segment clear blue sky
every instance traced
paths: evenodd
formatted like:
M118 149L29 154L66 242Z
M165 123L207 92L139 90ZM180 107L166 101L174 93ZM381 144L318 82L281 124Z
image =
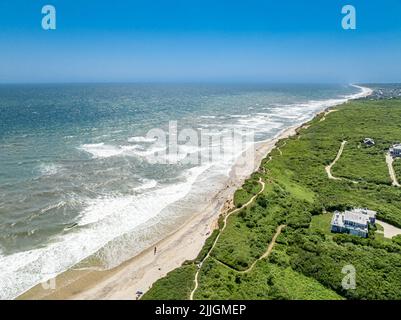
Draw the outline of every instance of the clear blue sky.
M299 1L245 0L241 1L197 0L83 0L0 0L0 82L61 82L166 81L251 81L286 82L401 82L401 0L309 0ZM57 30L44 32L41 27L41 7L47 4L55 5L57 12ZM357 13L357 30L343 30L341 26L341 7L347 4L355 5Z

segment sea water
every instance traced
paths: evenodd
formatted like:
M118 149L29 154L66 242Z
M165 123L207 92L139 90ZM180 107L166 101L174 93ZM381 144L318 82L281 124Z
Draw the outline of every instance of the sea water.
M35 285L65 271L88 257L96 257L93 267L108 269L116 266L162 238L168 232L182 224L189 215L201 212L206 203L223 187L235 159L217 158L206 163L185 163L185 157L200 151L200 147L178 148L173 161L162 163L151 161L151 156L160 149L147 133L155 128L167 131L171 121L175 122L179 130L187 128L197 131L205 129L221 132L234 129L251 131L255 143L273 137L286 128L304 122L323 109L365 94L365 89L349 85L191 84L60 84L54 85L0 85L0 299L14 298Z

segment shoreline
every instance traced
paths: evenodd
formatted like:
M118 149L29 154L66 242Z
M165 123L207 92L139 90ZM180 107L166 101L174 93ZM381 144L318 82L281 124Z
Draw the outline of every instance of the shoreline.
M44 290L40 283L16 298L18 299L134 299L137 291L146 292L154 282L163 277L169 272L182 265L183 261L195 259L210 234L217 226L218 217L233 208L233 194L255 170L259 167L261 162L275 147L278 141L294 135L303 124L288 127L272 139L255 143L255 164L249 173L242 172L233 176L231 172L225 188L217 193L204 213L194 215L175 231L155 244L158 253L154 256L153 246L110 270L99 271L95 270L74 270L73 268L62 273L56 277L56 290Z
M143 251L139 254L110 270L101 271L91 270L74 270L73 268L62 273L55 278L56 284L56 290L46 290L39 284L17 297L17 299L128 299L135 300L137 291L146 292L159 279L163 277L169 272L182 265L183 261L193 259L197 256L209 234L217 227L218 218L232 208L234 193L252 173L258 170L263 159L267 157L274 149L280 140L296 135L300 129L305 128L310 121L317 117L328 112L332 108L352 100L370 95L373 91L366 87L354 86L362 89L362 92L355 94L353 98L349 97L346 101L326 107L322 111L318 111L308 120L300 124L297 124L283 130L273 138L257 142L251 147L255 149L254 158L254 166L250 171L232 174L237 169L235 165L231 168L230 176L225 188L219 191L208 205L206 210L193 215L180 227L155 244L157 248L157 255L153 254L153 246Z

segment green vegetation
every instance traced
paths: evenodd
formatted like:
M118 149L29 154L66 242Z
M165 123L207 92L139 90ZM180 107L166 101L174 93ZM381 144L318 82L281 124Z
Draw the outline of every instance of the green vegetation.
M204 246L202 248L197 257L193 262L197 264L201 262L204 259L211 248L215 240L219 233L219 229L217 229L212 232L212 233L207 239L205 242ZM193 261L190 261L186 263L190 263Z
M396 176L398 182L401 183L401 158L398 158L394 160L393 165L393 166Z
M261 190L261 187L256 178L251 178L246 181L243 186L234 193L234 204L236 207L240 207L244 204L248 202L251 198Z
M312 217L311 221L310 226L311 231L318 233L324 234L328 236L332 236L333 235L330 231L331 221L332 217L332 213L325 213L323 214L317 215Z
M390 185L391 181L386 163L384 149L389 146L384 143L380 143L380 139L378 139L379 144L371 147L367 147L360 141L364 138L362 134L352 138L352 140L347 142L341 157L332 170L334 176L348 179L359 182L364 181L379 184L386 184Z
M293 270L289 267L282 266L262 260L258 262L252 272L240 274L210 259L203 267L204 271L201 275L200 279L200 286L195 295L195 299L265 299L341 299L341 297L331 290L327 289L317 281L311 278L305 276Z
M252 204L230 216L209 258L204 261L199 273L199 286L193 297L198 299L401 299L401 235L387 240L373 228L369 232L369 237L365 239L349 235L330 233L331 212L351 207L367 207L378 212L378 218L401 228L401 188L392 187L385 161L385 154L391 144L401 140L401 124L393 119L401 119L401 99L374 101L360 100L338 107L339 111L328 114L323 122L320 115L310 122L310 126L299 130L298 135L279 142L280 150L274 150L270 155L273 159L262 161L263 174L259 174L266 183L265 189ZM148 293L152 298L163 298L170 285L178 278L176 287L193 287L195 270L191 268L192 278L187 269L195 264L191 261L174 272L188 273L188 277L173 273L158 281ZM257 176L253 175L235 195L235 205L245 204L258 191ZM351 265L356 269L356 288L348 290L342 288L343 267ZM334 176L344 178L340 180L328 179L325 168L335 157L343 140L348 141L341 157L332 170ZM268 258L257 260L265 253L278 225L287 225L278 237L274 248ZM196 261L203 260L217 235L213 234ZM360 143L366 136L375 139L376 145L369 148ZM396 160L393 167L401 178L401 160ZM247 270L256 260L255 268Z
M288 240L292 245L286 252L290 255L291 267L295 270L307 276L313 277L323 285L350 299L400 299L401 293L401 258L400 253L389 252L384 249L374 247L369 245L369 242L364 243L366 239L359 239L356 237L348 236L362 241L355 243L351 242L340 242L326 241L318 238L317 234L305 232L301 237L300 234L287 234ZM341 271L346 265L352 265L356 271L356 288L353 290L344 290L342 287L342 280L344 275ZM342 238L345 235L337 235Z
M378 223L376 223L376 227L377 231L382 231L385 229Z
M193 264L187 264L170 272L166 276L155 283L150 290L143 295L141 299L146 300L185 300L189 298L190 293L194 286L193 280L196 270L196 266Z
M256 205L251 206L243 209L238 213L230 216L227 221L227 226L212 252L212 256L230 266L240 270L246 269L256 259L265 251L267 246L274 234L276 228L280 221L278 221L279 217L277 206L273 204L272 199L270 199L271 202L265 204L266 199L264 195L260 195L256 201ZM266 208L260 207L259 202L267 206Z

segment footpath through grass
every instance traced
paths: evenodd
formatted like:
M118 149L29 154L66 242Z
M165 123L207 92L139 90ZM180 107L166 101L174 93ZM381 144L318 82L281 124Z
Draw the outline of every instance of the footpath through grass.
M401 228L401 189L391 185L385 161L385 153L394 142L401 141L401 120L401 103L400 99L375 101L361 100L336 107L339 111L328 114L323 122L318 116L310 122L310 127L299 130L298 135L280 142L280 152L276 150L271 153L272 160L263 162L263 173L254 174L236 194L236 204L244 203L258 192L253 182L261 175L266 183L266 187L253 204L229 217L226 228L199 272L199 287L194 296L198 299L401 299L401 237L386 239L372 230L367 239L341 234L331 234L328 229L332 211L353 207L367 207L378 212L378 218ZM174 292L173 297L180 299L188 298L197 268L195 262L188 262L155 284L144 297L155 299L164 299L170 288L179 287L179 296ZM235 271L245 270L264 253L277 227L282 224L287 225L277 239L277 243L269 257L258 261L253 269L245 275ZM344 275L342 268L352 265L356 272L356 289L346 290L341 286ZM342 180L329 180L324 168L336 157L340 143L344 140L348 142L341 157L332 169L334 176L346 178ZM374 138L376 145L368 148L360 143L366 137ZM401 164L398 160L394 162L395 172L401 176ZM205 245L205 249L209 245L215 240L209 240Z

